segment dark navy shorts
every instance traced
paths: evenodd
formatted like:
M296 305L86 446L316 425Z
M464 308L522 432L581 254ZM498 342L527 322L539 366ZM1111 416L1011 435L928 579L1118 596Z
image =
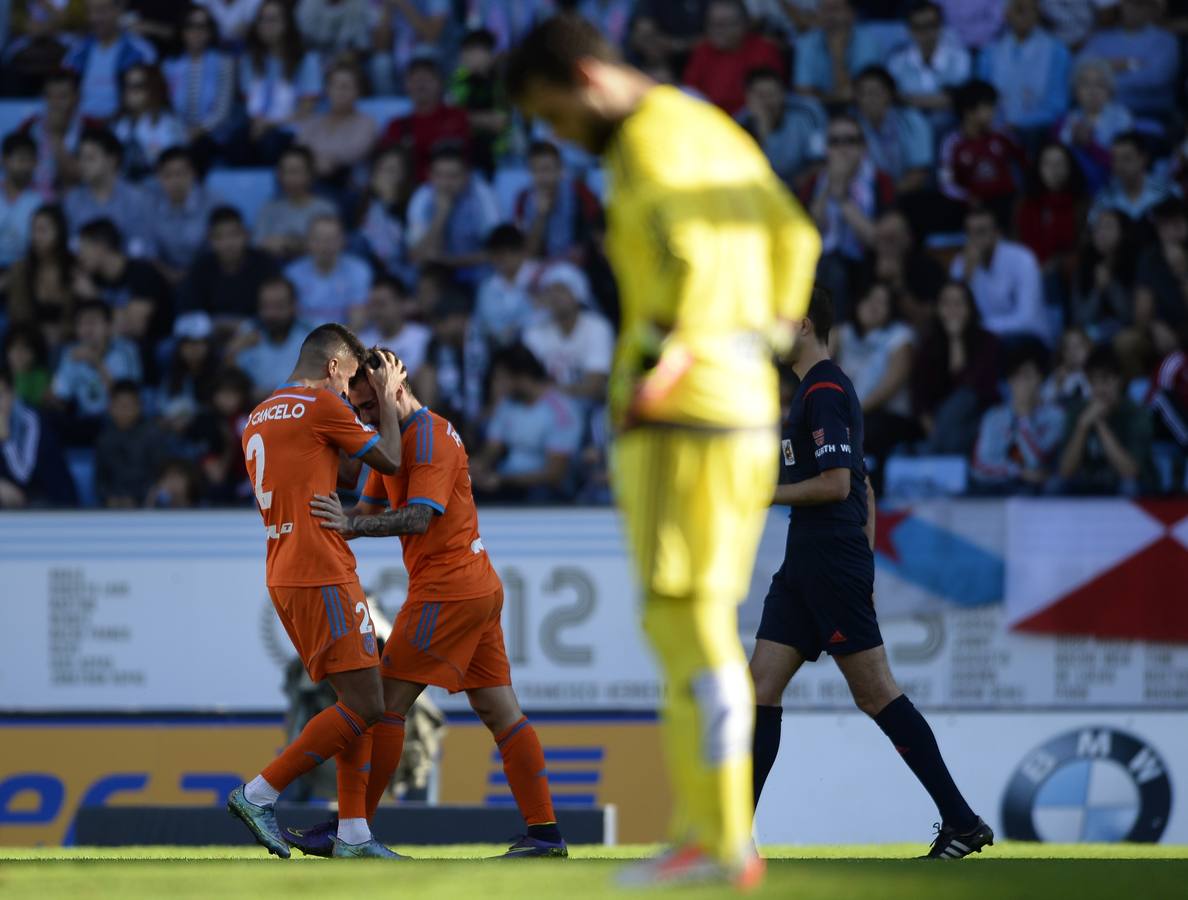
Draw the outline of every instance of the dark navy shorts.
M757 638L793 647L808 661L817 660L823 650L833 656L852 654L883 645L873 603L874 559L864 533L855 526L823 526L808 534L790 534L784 563L773 577L765 602Z

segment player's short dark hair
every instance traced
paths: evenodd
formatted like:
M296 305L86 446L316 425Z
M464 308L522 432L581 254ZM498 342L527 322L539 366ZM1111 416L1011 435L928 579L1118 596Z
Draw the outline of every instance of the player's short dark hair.
M469 47L480 47L493 51L497 48L498 42L496 37L493 32L486 28L476 28L467 32L463 38L460 46L463 50Z
M996 105L999 98L999 93L993 85L986 81L979 79L972 79L957 87L953 92L953 101L954 109L959 119L968 113L984 105Z
M110 398L114 400L117 395L126 394L130 394L136 398L139 403L140 397L140 387L136 382L130 379L119 379L112 384L109 394Z
M80 228L78 236L80 241L89 241L100 245L112 252L118 252L122 250L123 244L123 237L119 228L112 219L103 216L88 223Z
M363 383L367 381L367 368L365 364L361 364L355 375L349 381L349 388L356 388ZM376 345L375 347L369 348L365 351L365 356L370 356L372 352L379 351L385 351L392 354L398 364L403 365L403 361L389 348L384 346ZM411 392L406 380L405 391Z
M74 313L74 318L76 321L85 315L90 314L97 314L103 317L109 324L112 319L112 311L108 304L101 300L87 300L76 305Z
M233 223L243 226L245 223L242 215L239 210L232 206L223 204L216 207L211 211L208 220L208 230L212 230L216 227L225 224Z
M577 86L575 66L579 60L590 58L609 63L620 63L622 58L619 52L593 24L575 14L560 14L545 20L531 29L509 56L505 72L505 82L508 95L514 99L523 98L533 81L568 88Z
M875 64L864 67L854 78L854 84L866 80L874 80L880 82L892 97L896 97L897 89L896 82L890 73L884 66Z
M291 144L285 148L279 156L277 162L278 168L287 158L294 157L301 159L308 169L312 171L315 167L315 161L312 151L304 145L300 144Z
M1147 142L1142 133L1136 130L1132 129L1121 132L1114 137L1111 143L1111 148L1117 147L1121 145L1131 145L1145 157L1149 157L1149 152Z
M124 152L123 145L110 129L100 126L85 128L79 139L79 146L89 143L96 145L107 156L118 162L122 161Z
M813 285L811 292L806 317L812 322L817 340L823 344L827 343L835 320L834 305L831 292L826 288L820 285Z
M469 159L463 145L459 141L446 139L435 143L430 152L430 165L443 161L456 161L469 166Z
M522 343L516 343L501 351L494 360L494 364L502 367L511 375L528 377L535 381L542 381L548 378L547 370L535 354Z
M22 150L34 155L38 152L36 143L28 133L21 131L14 131L4 137L0 151L1 157L6 158Z
M749 89L756 84L762 81L771 80L777 81L782 87L786 87L784 79L780 73L772 67L766 66L759 66L750 69L746 74L745 79L745 87Z
M504 223L493 229L488 236L485 242L485 249L489 252L512 252L522 250L526 247L526 239L524 234L516 225L509 223Z
M361 366L366 354L365 348L354 333L339 323L325 323L312 330L302 344L298 362L299 366L322 367L332 359L345 355L351 355Z
M562 159L560 150L556 144L551 141L542 139L532 141L528 150L528 158L543 156L549 156L558 160Z
M196 171L196 165L192 154L186 146L178 145L167 147L159 156L155 167L158 172L170 163L178 161L184 161L191 169Z
M1110 375L1120 377L1122 373L1122 367L1117 354L1109 343L1099 345L1092 350L1088 356L1085 365L1086 375L1091 378L1096 375Z
M1007 379L1011 378L1028 365L1033 365L1041 375L1047 374L1048 354L1047 350L1038 339L1023 339L1009 349L1006 355L1003 372Z

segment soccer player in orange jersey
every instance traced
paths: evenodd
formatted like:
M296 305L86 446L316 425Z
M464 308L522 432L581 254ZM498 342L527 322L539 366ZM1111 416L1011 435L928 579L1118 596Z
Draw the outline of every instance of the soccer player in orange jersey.
M331 494L336 486L341 453L362 460L376 471L394 473L401 462L397 402L404 373L392 357L361 377L373 388L377 423L388 426L382 434L362 423L343 395L366 353L357 338L341 325L323 324L305 339L292 377L252 412L242 438L246 463L265 528L267 584L275 609L313 681L330 680L339 701L312 719L297 738L255 778L231 793L227 806L271 853L287 859L291 853L275 819L274 802L288 784L326 759L337 757L340 820L332 851L335 856L396 856L372 838L365 813L368 765L371 755L371 728L384 712L375 637L365 596L356 575L354 556L339 533L322 528L310 514L309 498L316 494Z
M528 828L504 856L567 856L567 848L556 823L540 740L521 710L513 688L501 625L503 589L480 538L465 449L453 426L417 401L405 382L397 399L402 444L400 468L393 476L372 471L358 506L346 512L332 491L318 492L311 505L326 531L350 538L400 535L409 581L407 599L396 619L382 658L385 713L375 728L366 808L370 819L400 760L405 714L428 684L466 693L473 709L491 732L502 757L509 786ZM348 394L364 422L376 425L385 436L396 425L383 418L379 393L366 377L354 378ZM305 831L285 829L286 840L312 855L327 855L332 823ZM378 350L391 364L396 360L387 350Z

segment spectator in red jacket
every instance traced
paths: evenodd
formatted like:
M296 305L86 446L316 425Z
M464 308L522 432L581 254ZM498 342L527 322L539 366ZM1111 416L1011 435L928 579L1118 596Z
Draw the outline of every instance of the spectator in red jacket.
M429 59L421 58L410 63L405 76L406 93L413 106L412 112L405 117L394 119L389 123L380 141L381 149L396 145L403 146L411 156L415 183L423 183L428 177L432 151L436 145L446 142L468 146L470 137L469 119L466 111L444 103L444 81L436 63Z
M1029 176L1029 187L1016 212L1016 224L1019 240L1033 251L1042 267L1060 266L1068 262L1075 253L1085 216L1086 205L1083 175L1069 149L1060 143L1052 142L1043 147Z
M695 46L684 71L683 82L732 115L739 112L746 103L746 79L749 72L760 67L784 72L783 58L775 43L751 30L746 8L740 0L713 0L708 7L705 19L705 37Z
M942 144L941 153L940 184L945 194L956 200L986 206L994 210L1000 222L1007 222L1010 205L1022 186L1020 174L1026 167L1024 152L1008 134L994 129L998 100L998 91L987 82L972 79L955 92L954 104L960 123L958 129L949 135Z

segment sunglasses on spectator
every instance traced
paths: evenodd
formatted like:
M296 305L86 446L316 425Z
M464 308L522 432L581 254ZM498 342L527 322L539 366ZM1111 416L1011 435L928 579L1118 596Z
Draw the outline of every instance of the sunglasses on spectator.
M187 29L196 29L207 30L208 26L206 20L192 20L186 22L184 27Z
M861 135L853 134L843 134L839 135L829 135L827 139L828 146L859 146L863 144L863 139Z
M909 22L909 30L918 32L933 31L939 30L941 26L940 21L931 19L925 21Z

